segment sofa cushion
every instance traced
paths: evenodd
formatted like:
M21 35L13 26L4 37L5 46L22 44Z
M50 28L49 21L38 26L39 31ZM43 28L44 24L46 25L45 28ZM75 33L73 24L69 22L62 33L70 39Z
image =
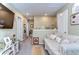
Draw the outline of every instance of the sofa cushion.
M57 36L52 34L48 37L53 40L56 38L56 37Z
M67 44L70 43L70 40L66 39L64 39L60 42L63 44Z
M62 39L60 37L56 37L56 42L60 43Z

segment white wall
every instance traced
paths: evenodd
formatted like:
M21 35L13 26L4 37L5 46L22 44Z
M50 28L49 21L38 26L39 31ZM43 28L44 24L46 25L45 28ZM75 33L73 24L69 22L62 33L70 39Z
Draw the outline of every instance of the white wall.
M70 23L70 30L69 28L70 34L79 35L79 25L71 25ZM73 8L73 5L72 6ZM72 11L72 10L71 9L71 11ZM72 15L72 12L71 13Z
M77 35L78 33L78 27L79 29L78 25L76 26L70 24L70 20L71 18L70 17L72 13L72 8L73 4L67 4L67 5L60 9L57 13L61 13L67 9L68 9L68 34L72 34Z
M56 27L56 23L57 25L56 21L56 17L46 16L35 16L34 19L34 28L41 28L52 27Z
M68 4L68 5L63 7L63 8L58 11L58 13L60 13L67 9L68 9L68 15L69 13L68 20L68 33L74 35L79 35L79 25L71 25L70 20L71 18L70 17L72 14L72 10L73 4Z

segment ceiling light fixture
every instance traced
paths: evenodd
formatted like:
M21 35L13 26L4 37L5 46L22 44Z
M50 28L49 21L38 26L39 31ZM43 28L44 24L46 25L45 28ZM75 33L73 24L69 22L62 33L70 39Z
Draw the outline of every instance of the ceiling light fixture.
M47 16L49 14L45 13L44 16Z
M63 16L62 12L61 14L60 12L60 16Z
M29 16L29 13L26 13L26 16Z

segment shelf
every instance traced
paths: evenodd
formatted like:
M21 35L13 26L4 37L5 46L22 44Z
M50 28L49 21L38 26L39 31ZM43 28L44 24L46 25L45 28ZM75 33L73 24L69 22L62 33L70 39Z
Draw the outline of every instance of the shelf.
M75 12L77 13L74 13L70 16L73 16L77 14L79 14L79 12Z

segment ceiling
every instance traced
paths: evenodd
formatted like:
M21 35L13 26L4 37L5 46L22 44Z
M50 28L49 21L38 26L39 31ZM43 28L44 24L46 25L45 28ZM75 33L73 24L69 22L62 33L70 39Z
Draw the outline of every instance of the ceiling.
M14 8L18 11L24 15L29 16L41 16L45 15L50 16L55 16L57 11L65 5L67 4L65 3L9 3L10 6Z

